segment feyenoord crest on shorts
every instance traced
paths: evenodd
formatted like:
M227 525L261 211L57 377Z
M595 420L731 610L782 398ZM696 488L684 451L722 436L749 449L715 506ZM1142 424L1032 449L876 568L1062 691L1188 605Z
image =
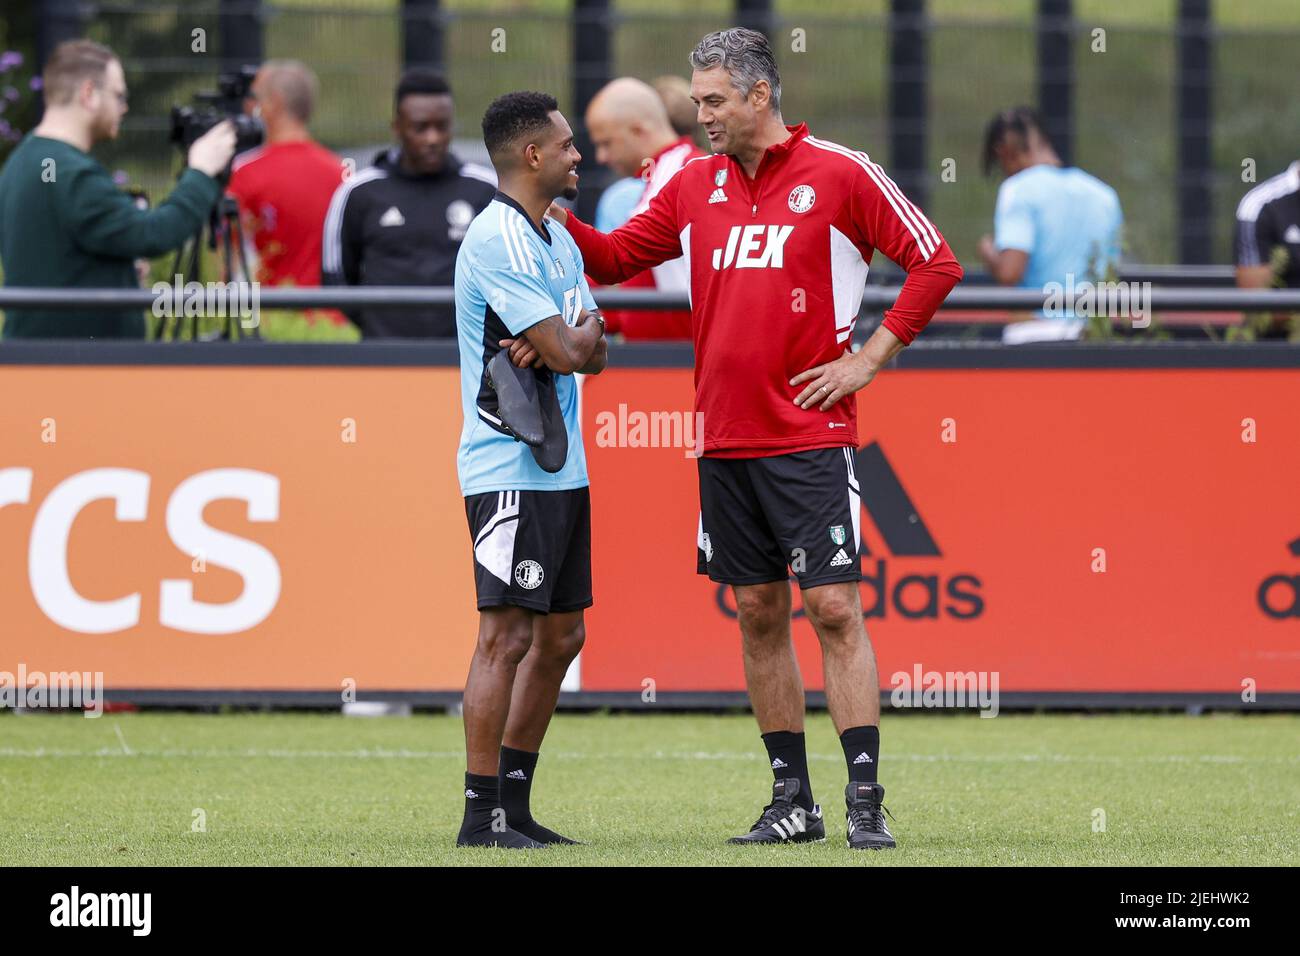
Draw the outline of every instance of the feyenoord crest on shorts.
M495 491L465 497L468 525L474 545L474 575L478 609L512 605L544 613L567 613L591 606L590 503L588 488L555 491Z
M524 560L517 565L515 571L515 579L520 586L528 590L536 589L541 584L544 577L543 567L534 560Z

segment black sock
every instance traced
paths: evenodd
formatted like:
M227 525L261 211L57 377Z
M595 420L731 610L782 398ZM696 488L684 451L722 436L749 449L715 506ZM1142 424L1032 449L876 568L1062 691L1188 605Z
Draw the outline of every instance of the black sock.
M793 778L799 780L799 791L794 802L809 812L814 806L807 764L804 732L776 731L762 734L762 739L766 748L775 780Z
M500 813L499 791L497 777L470 773L465 774L465 794L466 798L464 815L460 836L465 837L472 833L492 830L495 816Z
M501 750L498 779L501 805L505 812L508 827L535 841L545 844L571 844L576 842L537 823L531 815L530 802L531 787L539 754L503 746Z
M502 746L500 756L498 780L501 806L506 812L507 821L512 828L518 829L518 825L532 820L530 808L530 791L539 754Z
M876 783L879 758L879 728L875 726L863 726L846 729L840 736L847 764L850 782L865 783Z

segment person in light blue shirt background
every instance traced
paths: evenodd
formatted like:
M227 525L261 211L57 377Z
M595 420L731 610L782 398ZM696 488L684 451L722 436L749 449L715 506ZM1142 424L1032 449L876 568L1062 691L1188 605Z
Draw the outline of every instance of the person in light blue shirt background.
M1118 196L1113 188L1077 167L1064 167L1033 109L1022 107L997 114L987 127L983 160L986 176L996 164L1006 176L997 197L993 235L982 238L979 252L994 280L1001 285L1042 290L1053 282L1067 288L1114 279L1119 267L1123 218ZM1085 321L1066 308L1061 315L1009 323L1004 330L1004 343L1078 338Z
M597 203L594 221L595 228L603 233L611 232L628 221L646 188L646 180L635 175L616 180L603 191ZM664 75L653 80L650 84L663 102L669 123L678 136L687 137L694 142L700 129L697 117L697 108L690 98L690 83L680 76Z
M595 228L604 233L610 232L627 222L646 187L646 183L638 177L625 177L614 182L603 191L597 203L594 224Z

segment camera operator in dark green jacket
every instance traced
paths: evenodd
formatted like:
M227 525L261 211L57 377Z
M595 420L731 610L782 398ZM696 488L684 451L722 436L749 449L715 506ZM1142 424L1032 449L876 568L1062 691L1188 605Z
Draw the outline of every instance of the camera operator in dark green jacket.
M188 165L173 191L156 209L143 210L115 185L110 173L88 153L95 143L115 138L128 103L122 65L109 48L85 39L59 44L42 73L46 112L40 124L16 147L0 174L0 259L7 287L138 288L134 259L155 257L176 248L201 228L222 192L217 179L233 155L237 136L229 121L220 123L194 143L187 154ZM84 311L14 309L6 310L3 338L88 338L144 339L145 317L141 310Z

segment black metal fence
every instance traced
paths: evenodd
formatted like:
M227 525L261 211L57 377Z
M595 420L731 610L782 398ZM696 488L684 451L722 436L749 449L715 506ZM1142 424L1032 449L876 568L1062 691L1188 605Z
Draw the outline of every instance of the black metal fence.
M103 151L107 161L160 198L180 160L164 142L169 106L212 84L221 67L265 56L302 58L320 74L324 96L314 128L324 144L340 149L387 141L392 88L404 62L430 62L445 67L457 95L460 135L476 138L478 117L495 94L518 87L555 91L570 118L579 120L586 98L612 75L688 74L685 56L701 34L739 22L765 29L774 40L783 74L786 120L806 120L818 135L867 150L922 202L964 261L974 265L976 239L990 228L997 182L981 179L977 165L983 125L996 109L1023 102L1040 105L1064 157L1108 181L1121 195L1126 217L1126 256L1131 262L1230 262L1233 212L1241 194L1300 155L1300 96L1296 95L1294 51L1300 44L1300 4L1232 4L1207 0L1136 0L1103 4L1080 0L989 0L970 6L941 0L436 0L201 0L167 3L44 0L36 3L38 46L83 33L114 46L123 56L133 97L123 136ZM1272 19L1256 24L1242 11L1259 7Z

